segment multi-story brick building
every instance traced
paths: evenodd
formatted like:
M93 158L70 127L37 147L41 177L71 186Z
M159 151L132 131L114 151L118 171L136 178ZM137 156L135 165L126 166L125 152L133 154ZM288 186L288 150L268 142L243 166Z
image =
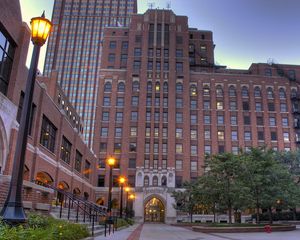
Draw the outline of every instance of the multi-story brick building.
M92 147L93 136L93 132L95 121L95 114L98 86L98 78L102 48L101 42L104 28L108 26L128 26L132 14L137 12L137 0L55 0L54 4L52 20L53 26L53 31L49 38L44 69L44 74L49 77L52 70L58 71L58 80L59 84L74 107L83 120L83 134L85 142Z
M105 163L106 156L113 156L119 161L118 165L113 171L113 176L126 175L130 186L135 187L136 197L134 208L137 219L148 221L175 221L176 213L172 206L173 200L170 193L174 188L181 187L182 182L192 180L203 173L205 155L226 152L237 153L240 148L245 149L265 145L277 150L295 150L299 142L299 84L300 66L272 64L252 64L248 70L236 70L214 65L214 45L212 32L189 28L187 16L176 16L171 10L148 10L145 14L133 15L129 28L106 28L104 34L101 70L96 118L94 146L99 157L98 184L96 195L105 199L109 180ZM114 196L118 198L117 191Z
M24 208L43 210L49 210L52 199L57 197L51 189L35 184L36 180L55 186L94 201L94 187L96 180L93 170L96 169L96 158L94 154L83 141L81 132L82 124L80 118L57 83L57 72L52 72L51 77L38 77L35 86L30 124L24 171L23 192ZM30 38L30 30L26 24L22 22L19 0L2 0L0 4L0 120L0 206L4 203L7 194L12 172L12 168L21 113L28 70L25 65Z

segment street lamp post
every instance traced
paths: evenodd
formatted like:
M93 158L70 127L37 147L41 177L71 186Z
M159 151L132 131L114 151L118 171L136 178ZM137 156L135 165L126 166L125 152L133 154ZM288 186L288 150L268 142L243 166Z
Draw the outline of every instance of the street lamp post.
M109 157L111 158L108 158L107 163L108 164L110 168L109 177L109 186L108 203L108 211L110 216L111 216L112 202L112 184L113 178L112 171L116 161L113 157Z
M132 209L133 211L132 207L133 209L133 202L135 198L135 193L134 195L133 193L129 195L129 199L131 200L130 205L130 211L132 215Z
M129 187L125 187L126 197L125 209L126 215L126 219L128 216L128 197L130 189Z
M43 13L41 17L36 17L31 19L31 26L32 30L31 39L34 45L30 67L27 80L25 93L18 134L15 153L11 179L8 195L3 208L0 214L6 222L13 225L25 222L26 220L26 216L24 212L22 199L23 172L25 161L25 156L26 150L31 108L38 62L40 50L40 48L46 41L51 29L52 25L50 21L46 19L44 13Z
M126 180L124 176L123 178L122 175L119 179L120 187L121 188L120 195L121 193L120 200L120 218L122 218L123 212L123 190L124 184Z

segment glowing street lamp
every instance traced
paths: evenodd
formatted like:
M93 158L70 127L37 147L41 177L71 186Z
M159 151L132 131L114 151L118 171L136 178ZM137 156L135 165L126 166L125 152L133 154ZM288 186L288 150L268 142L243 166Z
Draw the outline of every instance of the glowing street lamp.
M52 26L51 22L46 18L43 11L42 17L31 18L31 25L32 29L31 34L31 40L34 46L27 80L25 93L22 110L15 153L11 179L8 195L0 214L2 216L3 220L13 225L25 222L26 220L26 216L23 208L22 197L23 174L25 162L26 149L30 118L30 114L32 103L33 94L39 56L40 48L46 41Z
M122 218L123 212L123 188L126 181L126 178L122 176L119 177L119 183L121 188L120 195L121 193L120 200L120 218Z
M108 204L108 211L111 216L112 200L112 183L113 179L111 178L113 178L112 173L113 168L116 162L115 158L111 157L110 156L107 160L107 163L110 168L109 177L109 187Z

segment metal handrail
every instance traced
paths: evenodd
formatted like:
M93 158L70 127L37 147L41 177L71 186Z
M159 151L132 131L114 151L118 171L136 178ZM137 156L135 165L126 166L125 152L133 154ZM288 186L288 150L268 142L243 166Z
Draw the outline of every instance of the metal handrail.
M60 203L60 210L59 217L62 218L62 213L63 205L68 208L68 221L70 217L70 210L71 208L76 210L76 222L78 222L79 218L79 212L84 215L83 216L83 222L85 222L87 217L89 218L89 222L92 223L92 237L94 234L94 230L95 222L97 222L100 216L101 217L108 217L107 207L98 205L72 193L63 190L37 180L36 179L35 183L42 186L53 189L53 190L62 194L63 198L63 199ZM106 235L106 230L107 226L106 225L108 222L109 226L109 234L110 232L111 226L109 225L113 224L113 231L114 233L115 225L115 221L112 223L108 221L105 221L105 237ZM58 201L56 201L56 206L58 206Z

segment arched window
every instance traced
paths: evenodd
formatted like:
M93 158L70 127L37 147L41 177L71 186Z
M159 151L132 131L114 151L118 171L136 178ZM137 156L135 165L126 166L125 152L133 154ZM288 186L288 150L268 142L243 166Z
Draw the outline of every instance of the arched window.
M168 92L168 82L164 82L163 87L163 92L166 93Z
M271 99L275 97L274 96L273 89L270 87L268 87L267 90L267 97Z
M190 96L197 96L197 87L195 85L191 85L190 90Z
M112 90L112 86L111 82L106 82L104 86L104 92L111 92Z
M144 178L144 185L145 187L149 186L149 178L150 177L146 176Z
M120 82L118 85L118 92L125 92L125 86L124 82Z
M167 180L166 176L163 176L161 180L161 186L167 186Z
M219 84L216 88L216 96L219 97L223 97L223 90L221 86Z
M152 92L152 82L149 81L147 84L147 92Z
M260 87L256 86L254 89L254 97L261 97L261 92Z
M249 95L248 88L245 86L243 86L242 89L242 97L248 97Z
M183 91L183 87L182 83L176 83L176 93L182 93Z
M160 83L158 82L156 82L155 87L155 91L158 92L160 91Z
M281 99L285 99L286 98L286 94L284 89L282 88L280 88L279 91L279 98Z
M139 82L138 81L134 81L132 85L132 91L134 92L139 91Z
M210 89L208 85L205 85L203 88L203 95L205 96L209 96L210 94Z
M152 180L152 185L154 186L158 186L158 177L156 176L154 176Z
M230 86L229 89L229 96L231 97L235 97L236 95L236 90L234 86Z

